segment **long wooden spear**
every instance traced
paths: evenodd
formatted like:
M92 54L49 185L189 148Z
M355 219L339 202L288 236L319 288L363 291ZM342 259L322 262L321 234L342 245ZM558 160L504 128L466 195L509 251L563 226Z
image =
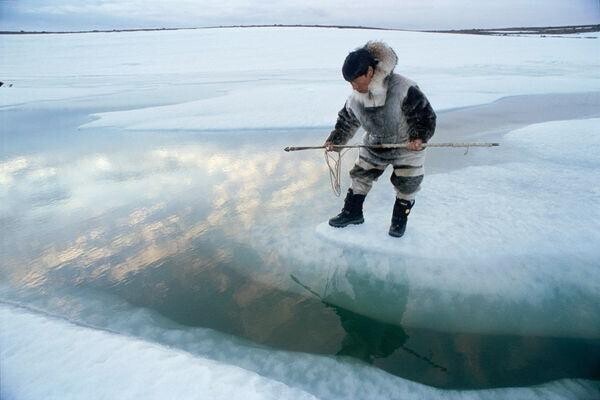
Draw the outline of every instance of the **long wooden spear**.
M407 148L408 144L382 144L378 145L333 145L327 146L323 145L319 146L292 146L283 148L285 152L316 149L324 149L328 147L335 150L341 149L358 148L384 149ZM475 142L470 143L426 143L422 144L422 147L448 147L465 148L476 147L492 147L499 146L499 143Z
M341 193L340 178L342 152L341 154L338 150L356 148L385 149L408 148L408 143L402 144L390 144L368 145L348 145L294 146L284 148L285 152L295 151L317 149L326 149L325 154L325 159L329 169L331 186L335 195L339 197ZM424 143L421 147L443 147L466 148L465 156L471 147L495 147L501 145L498 143L478 142L462 143L453 143ZM337 152L338 156L337 160L331 156L330 150Z

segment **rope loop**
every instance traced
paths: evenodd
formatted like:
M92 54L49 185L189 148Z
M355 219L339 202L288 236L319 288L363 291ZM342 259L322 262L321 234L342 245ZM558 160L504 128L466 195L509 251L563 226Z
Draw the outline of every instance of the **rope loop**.
M329 151L326 149L324 153L326 163L328 167L329 171L330 184L333 191L336 197L340 197L341 193L341 169L342 159L348 149L340 152L334 151ZM332 154L330 153L336 153L337 157Z

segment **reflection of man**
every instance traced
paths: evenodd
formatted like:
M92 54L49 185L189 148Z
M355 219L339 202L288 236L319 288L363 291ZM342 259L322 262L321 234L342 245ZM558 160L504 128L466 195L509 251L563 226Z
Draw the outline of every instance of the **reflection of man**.
M291 279L310 293L321 300L324 305L333 309L340 319L340 323L346 334L341 342L341 349L335 354L341 356L351 356L372 364L376 358L384 358L390 356L399 348L426 362L434 368L446 371L444 367L437 365L428 358L405 346L405 344L409 337L401 326L378 321L335 305L324 298L318 293L303 283L292 274ZM406 307L408 291L404 290L393 290L397 294L392 298L386 297L387 290L378 290L373 293L370 279L365 280L358 275L349 271L345 276L347 282L352 286L355 297L354 302L368 299L371 303L382 304L393 307L398 317L402 316ZM336 297L340 300L340 293Z
M335 309L336 314L339 316L342 327L347 332L342 342L342 347L337 353L337 355L351 356L365 361L372 364L375 358L383 358L387 357L404 344L408 338L403 329L399 326L378 322L345 309L327 304Z
M335 312L339 316L341 325L346 332L346 335L342 341L342 348L335 354L341 356L351 356L372 364L376 358L385 358L391 355L399 348L411 354L415 357L427 363L433 368L448 372L446 368L435 363L429 358L421 355L415 351L405 346L405 344L409 337L405 332L402 327L373 320L345 309L323 302L328 306L334 308Z
M372 185L390 164L394 166L391 181L397 191L389 234L395 237L400 237L404 234L408 215L414 204L415 194L420 188L424 173L423 166L426 152L421 145L428 141L434 133L436 122L436 116L427 99L414 82L398 74L392 73L398 61L396 54L389 46L382 42L370 41L365 46L350 53L345 60L342 70L344 78L351 83L354 90L339 113L335 128L327 139L325 144L331 151L331 145L342 145L347 143L361 126L365 129L364 144L371 145L407 143L407 149L379 149L361 148L355 165L350 172L352 186L348 191L342 212L328 221L331 226L340 227L364 222L362 208L364 200Z

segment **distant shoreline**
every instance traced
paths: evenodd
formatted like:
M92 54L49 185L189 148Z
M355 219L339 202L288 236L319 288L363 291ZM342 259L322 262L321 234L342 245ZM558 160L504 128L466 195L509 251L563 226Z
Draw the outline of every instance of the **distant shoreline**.
M153 28L117 29L97 30L61 31L0 31L0 35L43 34L72 34L95 33L136 32L188 30L213 29L248 28L320 28L353 29L392 31L419 32L464 34L485 35L508 36L537 35L558 35L584 33L600 32L600 24L588 25L551 26L541 27L523 27L484 29L429 30L414 30L395 28L387 28L363 26L329 25L285 24L272 24L268 25L232 25L197 27Z
M543 35L553 35L568 34L585 33L600 32L600 25L596 24L597 25L573 25L569 26L529 27L500 28L498 29L471 29L449 30L435 30L423 31L425 32L448 33L468 34L491 35L528 35L536 34Z

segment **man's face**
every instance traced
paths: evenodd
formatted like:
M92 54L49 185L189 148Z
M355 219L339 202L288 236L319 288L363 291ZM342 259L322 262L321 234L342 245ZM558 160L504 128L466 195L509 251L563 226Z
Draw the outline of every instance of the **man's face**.
M350 82L352 86L353 90L354 90L361 93L367 93L368 91L368 87L372 79L374 71L372 67L369 67L367 73L356 78Z

